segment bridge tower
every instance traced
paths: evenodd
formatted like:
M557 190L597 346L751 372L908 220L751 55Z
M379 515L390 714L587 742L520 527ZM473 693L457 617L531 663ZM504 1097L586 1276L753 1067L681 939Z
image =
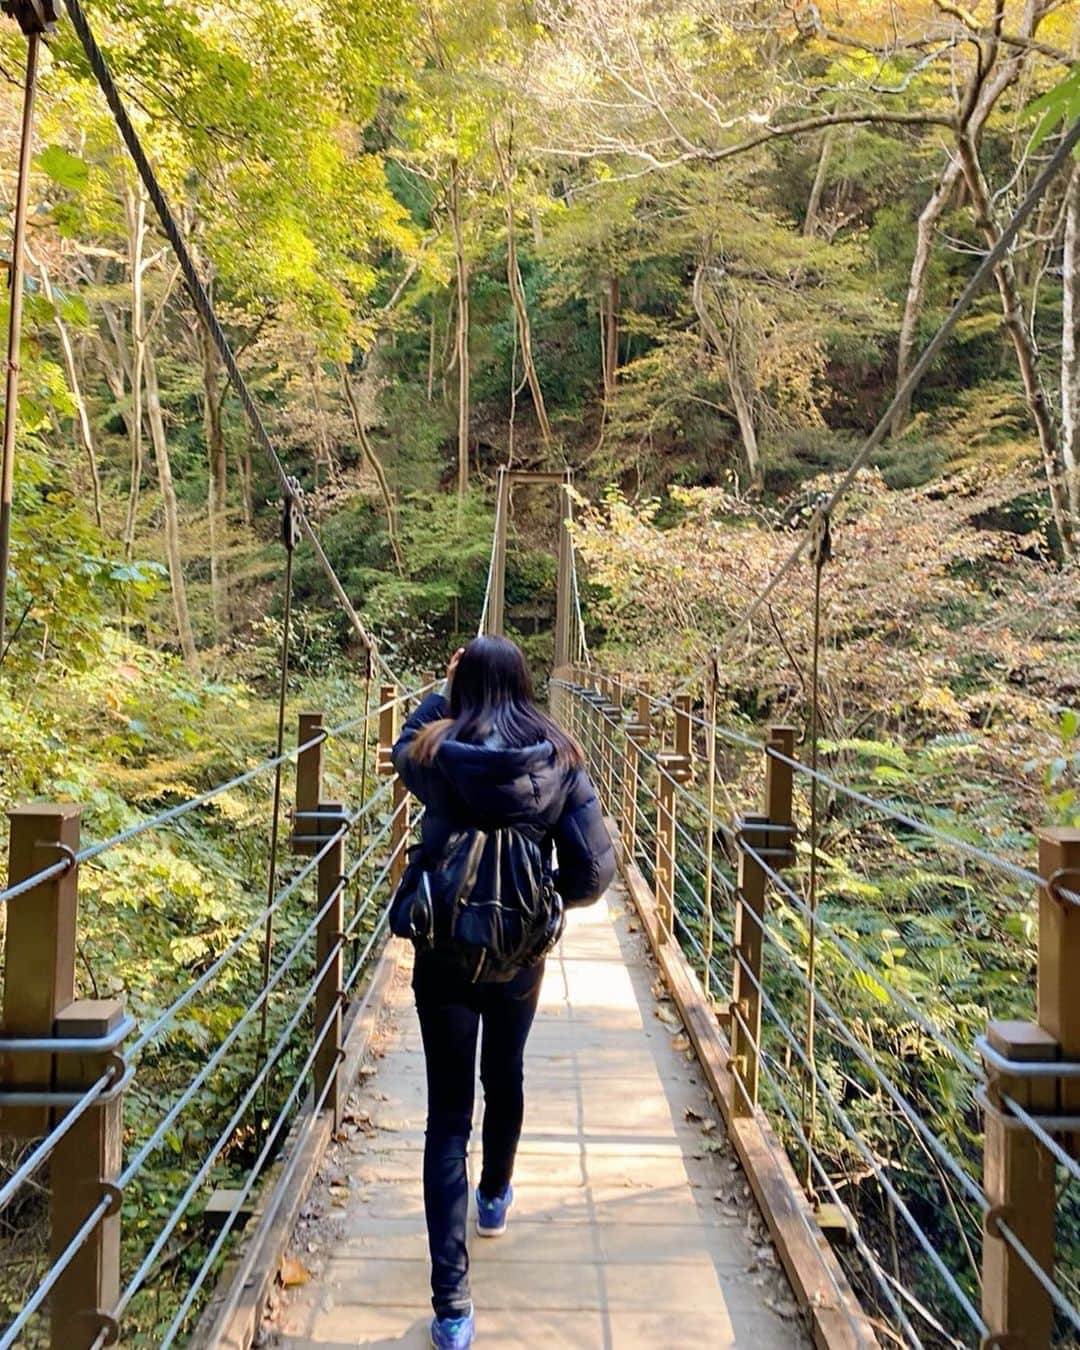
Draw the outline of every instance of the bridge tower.
M532 484L557 487L559 516L557 554L557 593L556 598L554 667L556 671L571 663L573 625L572 546L570 530L572 471L537 471L513 469L505 466L498 469L495 532L490 597L483 630L486 635L501 636L505 631L506 557L510 493L514 484Z

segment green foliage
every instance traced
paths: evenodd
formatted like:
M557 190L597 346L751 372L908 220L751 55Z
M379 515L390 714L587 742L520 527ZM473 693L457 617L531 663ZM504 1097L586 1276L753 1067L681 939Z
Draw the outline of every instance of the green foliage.
M1060 123L1070 126L1080 119L1080 64L1074 63L1065 77L1056 85L1031 103L1027 110L1029 116L1038 120L1032 142L1032 149L1037 148Z

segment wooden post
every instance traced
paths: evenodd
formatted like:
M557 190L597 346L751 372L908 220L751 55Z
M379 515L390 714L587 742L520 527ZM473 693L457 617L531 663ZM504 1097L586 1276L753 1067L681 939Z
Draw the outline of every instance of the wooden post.
M497 496L493 569L486 627L487 635L500 636L504 635L505 611L505 583L508 523L510 497L510 476L505 466L497 469Z
M626 726L622 822L622 836L626 856L633 861L637 853L640 774L640 749L648 742L649 733L647 697L639 694L636 703L636 719ZM645 721L642 717L642 701L644 697L645 703Z
M985 1223L982 1278L982 1313L992 1336L1021 1350L1033 1350L1050 1344L1054 1320L1053 1303L1044 1287L997 1225L1001 1220L1048 1277L1053 1278L1057 1196L1054 1158L1010 1108L1006 1096L1030 1114L1076 1116L1080 1111L1080 1079L1023 1074L1023 1062L1080 1061L1080 984L1076 977L1080 955L1080 909L1060 892L1080 890L1080 830L1059 828L1039 832L1039 916L1037 986L1037 1025L1023 1022L991 1022L986 1038L991 1049L1018 1066L1015 1074L987 1060L987 1090L983 1184L990 1207ZM1080 1139L1074 1132L1057 1135L1062 1146L1075 1157Z
M398 736L399 716L398 690L396 684L380 684L379 697L379 736L376 772L381 776L390 776L394 771L390 752Z
M983 1184L990 1208L984 1223L982 1278L982 1313L991 1334L1019 1350L1041 1350L1052 1342L1053 1306L1047 1293L997 1226L999 1216L1044 1271L1052 1276L1056 1202L1054 1161L1043 1145L1012 1115L1001 1097L1005 1093L1027 1111L1046 1113L1055 1109L1058 1079L1004 1074L987 1062L987 1105L985 1119ZM992 1048L1022 1068L1022 1060L1050 1061L1059 1057L1057 1041L1038 1025L1022 1022L996 1022L989 1025L987 1038Z
M48 1037L53 1035L56 1016L73 1003L77 910L77 874L74 866L7 902L4 980L3 1030L6 1037ZM10 810L9 885L14 885L78 852L82 807L74 805L35 804ZM21 1054L0 1058L0 1081L6 1091L49 1089L53 1083L51 1055ZM26 1138L46 1133L51 1115L47 1108L15 1106L0 1109L0 1134Z
M95 1039L116 1031L125 1013L119 1000L75 1000L74 974L77 926L77 871L73 860L79 846L81 806L38 804L10 811L9 882L15 884L67 857L72 866L7 903L3 1032L6 1037ZM57 1260L109 1193L122 1167L122 1103L119 1092L99 1098L56 1145L50 1160L51 1259ZM117 1199L93 1227L51 1293L51 1350L86 1350L97 1338L119 1297L120 1207ZM124 1071L116 1054L9 1054L0 1061L0 1083L5 1091L80 1092L95 1085L111 1066L118 1082ZM54 1117L52 1108L12 1106L0 1110L0 1133L22 1137L46 1134ZM63 1119L63 1108L56 1108L55 1123Z
M315 814L319 809L321 793L323 740L319 739L317 743L300 751L297 757L295 808L293 822L292 851L302 855L314 855L319 846L313 841L318 832ZM297 745L303 746L323 732L323 712L306 712L299 715Z
M668 941L674 934L674 920L676 849L676 786L689 780L691 772L689 703L681 698L676 701L675 750L658 753L659 777L657 803L656 895L660 938Z
M1058 885L1080 895L1080 829L1050 828L1039 832L1039 875L1050 884L1039 888L1039 909L1037 987L1037 1019L1040 1025L1059 1045L1061 1059L1074 1061L1080 1058L1080 907L1056 896ZM1080 1115L1080 1078L1062 1079L1059 1107L1063 1114ZM1080 1135L1069 1135L1064 1142L1077 1157Z
M735 902L734 959L731 1015L733 1072L737 1083L732 1105L736 1115L751 1115L758 1099L764 936L767 876L759 856L777 871L795 861L793 826L793 766L767 752L774 751L790 761L794 756L796 730L790 726L776 726L769 729L765 770L765 814L747 814L739 824L737 839L739 857Z
M675 729L674 734L675 752L688 761L688 768L692 755L691 700L689 695L684 694L676 697L674 701L675 707Z
M738 831L739 855L735 900L734 961L731 1020L732 1040L732 1066L737 1086L732 1098L732 1112L739 1116L751 1116L757 1103L758 1085L758 1062L761 1028L761 979L766 875L759 861L743 847L744 843L757 852L768 846L768 817L755 814L742 818Z
M612 699L612 678L607 675L602 675L599 680L601 697L597 707L597 725L600 738L601 789L600 793L604 810L610 814L614 809L613 795L615 748L615 731L612 721L614 710Z
M315 1035L322 1035L329 1020L332 1028L326 1032L316 1055L313 1068L313 1085L316 1102L326 1093L324 1107L332 1113L335 1133L339 1129L342 1108L339 1068L341 1060L343 1000L343 937L344 923L343 880L345 869L345 841L346 819L343 804L336 802L322 802L319 807L318 834L325 839L334 838L334 842L321 857L318 866L316 900L319 916L316 934L316 971L322 971L316 991L314 1019Z
M380 698L379 745L377 771L383 777L395 773L390 752L399 734L400 706L395 700L398 692L394 684L381 685ZM410 809L407 791L401 779L396 779L393 789L393 813L390 837L391 852L393 857L389 874L391 886L396 886L402 877L406 863L406 850L402 841L408 834L410 826Z
M660 767L658 776L656 838L655 889L660 941L669 940L672 934L674 901L675 823L675 784L667 768L668 753L662 752L657 756Z
M575 616L573 603L572 576L573 565L571 536L568 524L571 508L569 489L570 475L568 471L565 482L559 487L559 531L558 535L556 605L554 643L554 665L556 670L570 661L574 643L574 632Z
M651 701L648 682L641 679L638 683L638 691L636 697L636 723L646 729L646 735L651 734L653 724L652 719Z
M411 814L410 799L404 782L399 778L395 780L393 791L393 817L390 836L391 850L393 857L389 874L391 886L396 887L402 879L407 862L407 848L405 842L411 830Z
M119 1090L109 1099L98 1099L58 1143L50 1159L51 1260L58 1260L118 1179L122 1169L123 1099ZM55 1286L51 1299L50 1344L53 1350L86 1350L94 1344L120 1296L121 1204L116 1192L111 1207L93 1228ZM103 1037L117 1029L125 1014L120 1000L78 1000L57 1015L54 1026L57 1037L85 1039ZM118 1080L124 1072L116 1054L100 1054L57 1056L56 1090L79 1091L94 1086L112 1064Z
M767 752L766 759L765 799L767 817L772 825L781 827L772 847L783 848L790 842L790 831L793 824L793 789L794 769L792 765ZM774 726L769 729L767 749L782 755L787 761L795 758L796 729L788 726Z

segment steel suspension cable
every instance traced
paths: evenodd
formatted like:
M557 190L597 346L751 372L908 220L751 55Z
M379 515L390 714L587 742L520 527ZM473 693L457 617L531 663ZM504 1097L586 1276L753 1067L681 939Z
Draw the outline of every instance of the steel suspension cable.
M812 1158L814 1167L834 1204L845 1210L842 1197L824 1165L806 1137L796 1112L785 1096L775 1075L768 1062L768 1056L761 1053L759 1048L759 1068L770 1084L780 1107L792 1128L797 1139ZM922 1350L922 1343L892 1294L886 1287L879 1285L914 1350ZM853 1240L860 1255L872 1272L878 1268L878 1263L856 1224L851 1230ZM815 1243L820 1239L812 1233L812 1239Z
M368 726L365 722L365 730L362 740L361 763L361 801L367 800L368 792L367 785L370 754L370 735ZM373 673L370 652L366 652L365 665L365 715L369 712L370 708L372 688L372 677ZM358 849L363 850L363 829L358 832Z
M121 1295L113 1315L118 1321L134 1296L142 1286L214 1165L223 1148L232 1136L292 1037L304 1014L316 995L320 981L338 955L334 947L316 975L305 997L300 1003L254 1078L226 1126L220 1134L178 1203L171 1212L157 1238ZM121 1187L126 1184L125 1178L121 1178Z
M816 1047L815 1043L818 888L818 785L815 777L810 779L810 805L807 953L807 1022L805 1036L807 1055L811 1065L816 1065ZM815 519L813 549L814 581L810 724L811 771L816 773L818 765L821 634L821 605L823 572L831 553L829 518L820 507ZM803 1108L807 1135L813 1141L816 1132L817 1100L816 1082L813 1073L804 1080ZM813 1182L808 1155L804 1182L808 1192Z
M713 907L714 835L716 776L715 729L719 688L719 670L718 661L714 656L709 671L707 698L708 718L712 731L708 738L707 757L706 847L704 862L704 903L707 925L703 979L706 998L712 1000L711 984L712 958L715 933L715 921Z
M276 888L283 768L283 756L289 668L294 547L292 499L288 499L283 510L283 535L286 552L283 603L283 614L276 731L276 757L278 761L275 771L272 799L267 885L267 913L264 932L262 960L262 990L266 989L270 978L274 935L274 910L272 903ZM269 999L263 1003L260 1021L260 1034L256 1062L260 1061L265 1053L269 1011Z
M496 495L496 502L494 518L492 544L483 602L478 628L478 635L483 636L485 633L490 606L498 552L504 494L500 490Z
M591 666L592 660L588 646L581 602L577 563L577 552L571 530L569 541L570 575L571 591L575 614L580 658L587 666ZM573 524L573 502L568 490L566 496L569 523Z

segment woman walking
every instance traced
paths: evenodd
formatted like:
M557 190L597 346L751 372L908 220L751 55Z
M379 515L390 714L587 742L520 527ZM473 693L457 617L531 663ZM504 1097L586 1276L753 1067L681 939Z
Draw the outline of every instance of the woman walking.
M476 1195L476 1229L481 1238L503 1234L513 1197L512 1172L523 1120L523 1054L539 1001L544 958L515 966L514 954L524 949L538 891L550 897L552 912L597 900L614 876L614 855L596 794L585 772L580 748L535 704L528 669L518 646L504 638L480 637L454 656L443 692L430 694L408 719L393 752L394 765L409 790L425 805L419 856L410 867L448 870L446 860L472 848L466 880L457 882L453 912L484 916L470 946L461 941L467 925L430 915L429 931L419 940L413 982L426 1060L428 1107L423 1182L432 1271L431 1344L438 1350L461 1350L474 1342L475 1322L469 1286L466 1232L469 1195L466 1162L473 1111L477 1040L482 1028L480 1068L484 1099L482 1170ZM534 948L541 953L562 927L550 929Z

